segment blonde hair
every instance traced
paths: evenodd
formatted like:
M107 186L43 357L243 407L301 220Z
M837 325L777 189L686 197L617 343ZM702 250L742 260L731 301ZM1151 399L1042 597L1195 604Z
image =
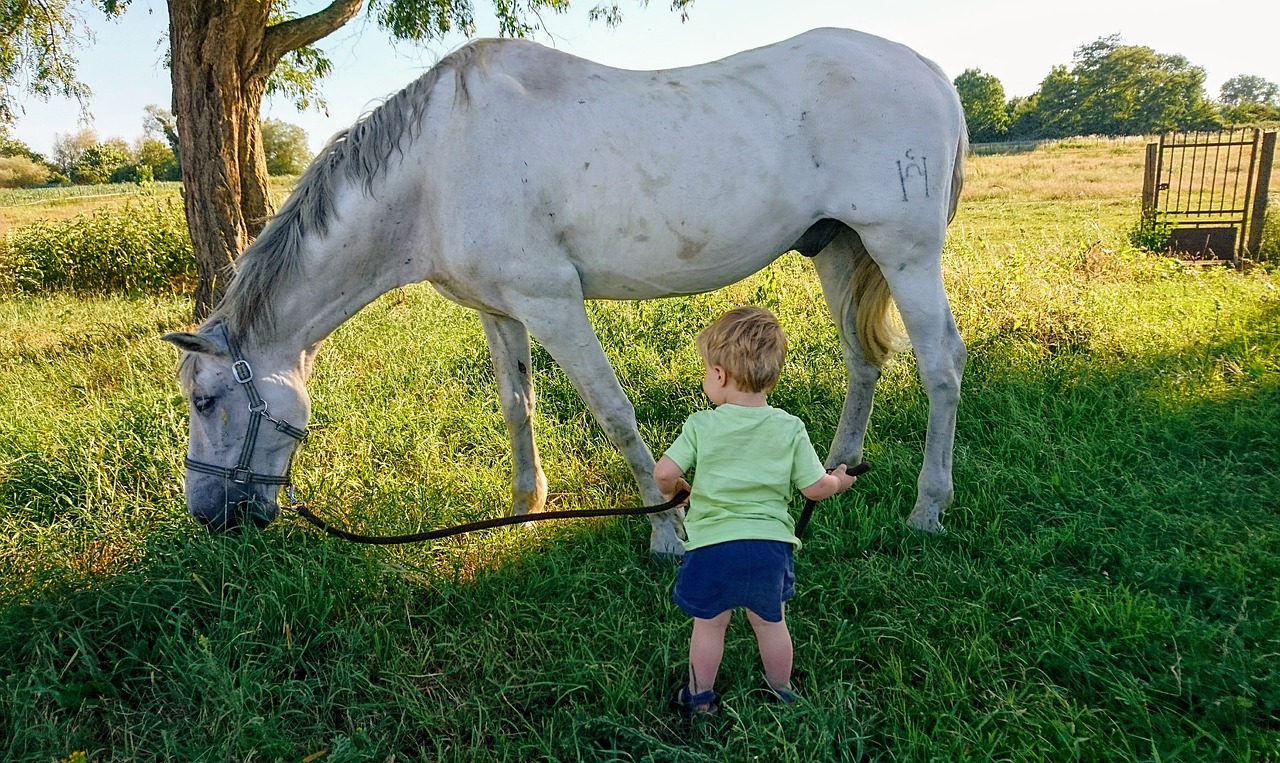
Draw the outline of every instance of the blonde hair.
M775 316L767 309L750 306L732 308L703 330L697 338L697 347L705 365L722 367L742 390L748 392L770 392L779 379L786 351L786 337Z

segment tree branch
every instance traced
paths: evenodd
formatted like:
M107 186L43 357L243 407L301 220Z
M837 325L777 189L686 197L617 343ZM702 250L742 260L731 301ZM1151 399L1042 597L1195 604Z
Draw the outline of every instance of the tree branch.
M343 26L355 16L363 5L363 0L334 0L327 7L313 14L270 26L265 30L260 64L270 69L286 54L320 40Z

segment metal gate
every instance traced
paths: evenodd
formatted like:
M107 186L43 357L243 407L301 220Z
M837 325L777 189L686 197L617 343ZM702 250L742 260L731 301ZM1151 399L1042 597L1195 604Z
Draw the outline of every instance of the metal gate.
M1186 258L1197 260L1228 260L1239 267L1245 255L1255 253L1259 247L1266 210L1270 174L1275 152L1276 133L1247 128L1215 132L1199 132L1162 135L1159 142L1147 145L1143 195L1143 213L1145 218L1171 227L1168 248Z

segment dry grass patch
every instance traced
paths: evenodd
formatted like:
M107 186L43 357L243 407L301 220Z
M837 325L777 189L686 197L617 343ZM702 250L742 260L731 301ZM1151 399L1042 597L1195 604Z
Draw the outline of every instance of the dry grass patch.
M1094 203L1116 201L1131 202L1141 199L1146 139L1132 138L1126 140L1104 141L1082 148L1064 144L1053 144L1024 152L970 156L967 164L966 181L962 202L1016 201L1022 203L1088 199Z

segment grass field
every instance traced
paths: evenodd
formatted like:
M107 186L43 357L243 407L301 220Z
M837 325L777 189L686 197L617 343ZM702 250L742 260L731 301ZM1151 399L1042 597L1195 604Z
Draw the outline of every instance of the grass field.
M928 410L909 351L885 369L867 443L874 469L850 492L821 504L797 562L798 592L789 609L803 700L790 708L762 703L755 645L743 620L732 626L720 682L722 717L689 725L668 712L664 699L683 673L689 622L669 600L675 570L650 563L644 519L547 523L410 547L373 549L326 538L288 514L266 531L214 538L186 517L180 488L187 413L174 381L175 351L156 336L188 324L186 298L52 295L0 301L0 761L447 761L1280 761L1280 297L1272 271L1188 267L1130 249L1126 234L1138 217L1142 145L1094 142L972 158L965 202L952 229L945 266L958 323L970 350L955 453L956 500L938 537L906 530ZM317 511L362 532L404 533L502 513L508 495L510 455L479 321L422 286L392 291L342 326L322 348L312 382L315 432L294 464L296 484ZM777 311L793 347L774 402L805 419L821 452L837 421L845 373L811 266L792 254L754 278L715 294L657 302L592 304L592 318L654 450L662 450L702 402L695 333L727 305L751 302ZM639 502L624 465L547 353L535 348L539 439L556 509Z
M181 200L181 182L154 182L146 184L130 184L122 183L29 189L0 189L0 236L19 227L38 221L67 220L99 210L119 210L142 199L169 198ZM296 180L293 176L272 177L272 190L279 196L287 192Z

